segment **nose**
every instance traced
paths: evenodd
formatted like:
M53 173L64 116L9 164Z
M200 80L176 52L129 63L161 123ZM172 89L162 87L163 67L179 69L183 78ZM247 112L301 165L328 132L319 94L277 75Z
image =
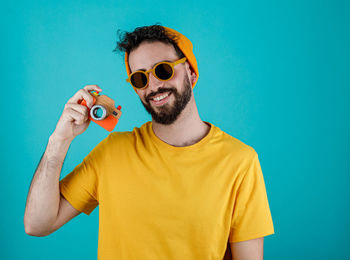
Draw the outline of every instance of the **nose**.
M154 76L152 72L150 72L149 75L149 84L148 88L153 91L156 92L159 87L160 86L164 83L163 82L159 80Z

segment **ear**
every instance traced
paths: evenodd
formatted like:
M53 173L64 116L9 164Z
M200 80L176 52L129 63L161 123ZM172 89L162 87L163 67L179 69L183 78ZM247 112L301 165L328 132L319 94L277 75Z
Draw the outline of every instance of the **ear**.
M186 70L186 71L190 79L190 80L192 87L195 82L197 78L196 74L190 65L188 61L185 62Z

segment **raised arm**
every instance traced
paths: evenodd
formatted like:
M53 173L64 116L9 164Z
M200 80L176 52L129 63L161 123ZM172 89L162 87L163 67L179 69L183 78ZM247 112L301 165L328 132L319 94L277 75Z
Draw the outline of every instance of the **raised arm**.
M259 238L245 241L239 242L230 243L230 247L233 260L263 260L263 249L264 237Z
M60 175L63 163L72 140L78 135L84 132L87 128L90 122L88 115L88 108L78 103L84 98L90 108L93 102L92 96L87 92L90 90L95 90L100 92L102 90L96 85L88 85L81 89L67 102L54 132L49 138L47 146L36 170L30 186L27 198L24 219L24 227L27 234L35 236L44 236L48 235L56 230L71 219L80 213L69 204L60 193L59 184Z

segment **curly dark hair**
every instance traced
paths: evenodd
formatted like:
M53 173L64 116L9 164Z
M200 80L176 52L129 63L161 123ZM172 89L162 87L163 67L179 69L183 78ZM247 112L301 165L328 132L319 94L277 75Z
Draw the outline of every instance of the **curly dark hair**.
M148 26L138 27L132 32L122 32L118 29L117 33L119 37L116 48L113 50L114 52L118 51L125 52L129 55L131 51L138 47L143 41L152 42L159 41L164 43L173 45L177 54L178 58L182 58L186 56L183 53L179 48L176 43L177 39L176 36L166 31L165 28L158 23Z

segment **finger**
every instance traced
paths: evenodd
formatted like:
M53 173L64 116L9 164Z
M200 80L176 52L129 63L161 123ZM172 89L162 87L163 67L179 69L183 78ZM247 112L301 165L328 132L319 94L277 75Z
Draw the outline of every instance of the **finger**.
M93 90L100 92L103 90L97 85L87 85L83 88L88 91Z
M69 121L75 121L76 124L79 125L83 124L87 119L87 117L80 113L76 111L71 108L67 108L67 111L66 116L68 117Z
M84 115L88 115L89 111L87 107L83 105L80 104L68 103L65 106L65 108L70 108Z
M71 103L76 104L83 99L85 100L90 109L93 103L93 98L90 93L86 90L85 89L81 89L66 103Z

